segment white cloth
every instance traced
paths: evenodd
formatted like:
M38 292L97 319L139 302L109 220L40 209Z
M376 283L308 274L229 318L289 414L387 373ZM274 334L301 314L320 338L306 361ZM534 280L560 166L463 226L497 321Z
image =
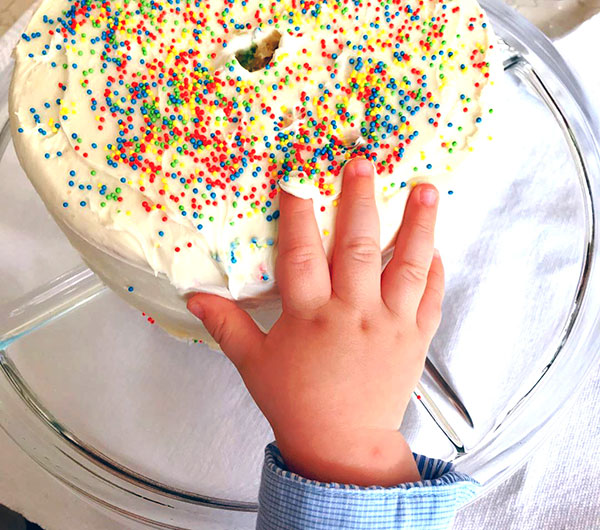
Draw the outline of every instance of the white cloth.
M239 418L229 413L241 404L250 412L236 431L260 433L245 444L246 466L237 476L246 476L261 465L263 441L269 439L269 432L257 411L251 408L233 369L220 356L210 359L176 358L187 355L184 346L170 346L169 356L150 358L153 341L162 341L160 332L139 327L92 353L93 346L68 368L86 375L103 363L123 363L123 357L112 356L125 338L138 346L129 358L131 374L136 374L136 363L157 363L154 376L119 378L122 370L114 370L115 379L102 381L110 390L102 402L96 402L98 388L75 394L83 397L77 406L65 411L67 424L77 431L79 424L100 442L122 449L121 459L133 458L132 449L143 452L150 473L167 474L193 488L195 477L203 477L204 485L216 494L227 486L227 455L243 443L218 434L232 432ZM597 419L600 406L600 377L596 378L595 387L588 387L589 405L571 416L572 428L556 430L563 433L539 450L527 467L512 480L461 513L457 528L597 528L600 491L591 478L600 476L600 464L587 456L598 452ZM5 280L0 288L0 298L10 300L80 262L76 254L61 238L26 181L21 179L17 190L11 180L0 181L0 197L11 197L11 201L1 200L6 217L0 216L0 242L12 252L13 261L0 260L0 273ZM0 501L50 530L77 528L83 530L137 528L132 522L114 522L109 516L85 504L35 465L0 431ZM219 408L184 409L179 402L169 403L169 388L162 387L153 418L146 415L151 441L139 439L139 431L107 433L107 425L126 425L126 415L133 412L127 407L115 408L108 394L117 395L121 401L135 403L131 392L155 392L165 372L196 396L198 402L219 395ZM470 202L470 223L462 225L461 241L473 241L467 230L481 230L489 210L485 199L502 188L502 175L511 164L523 163L523 152L513 151L500 170L497 164L486 176L486 188L478 190L483 199L473 205L473 186L477 186L477 168L471 168L470 176L451 202L446 200L444 216ZM516 377L489 393L469 379L469 372L448 370L480 428L488 428L490 402L481 401L480 395L487 394L492 402L505 402L506 393L515 393L520 383ZM34 386L50 403L62 401L60 371L65 369L58 351L50 362L40 351L40 356L22 360L20 368L36 380ZM463 269L466 261L484 268L487 256L466 253L469 245L442 245L448 238L441 235L442 249L449 272L448 310L461 303L456 293L469 293L470 278L451 273ZM586 58L579 46L600 31L600 18L595 19L559 43L573 67L579 67L592 95L598 92L600 79L594 69L586 68ZM476 348L479 335L453 332L459 318L449 310L446 323L434 345L433 353L441 364L451 344L453 351L468 352ZM483 306L491 297L509 311L512 294L526 288L541 295L542 286L509 285L499 278L482 278L474 303ZM480 375L502 369L502 352L512 351L517 331L494 336L476 369ZM431 431L430 444L423 435L414 440L414 450L433 456L449 456L439 452L439 433L411 407L406 420L411 430L418 426ZM524 256L530 247L534 232L529 225L516 223L512 230L503 230L505 239L494 239L494 256L503 254L503 244L514 252L514 236L518 234ZM170 439L179 441L173 453L187 452L190 460L175 459L172 468L157 460L157 454L168 454L169 438L165 438L165 420L172 430ZM208 365L230 391L226 395L221 387L204 384L196 389L192 375ZM82 318L82 326L90 325L102 315L102 306L135 320L135 312L110 301L102 301L97 311ZM193 425L212 425L204 446L185 447L181 440L198 440ZM512 314L515 329L528 329L527 306ZM0 173L11 176L19 171L14 159L3 162ZM513 149L529 144L524 131L517 130L511 144ZM251 498L258 476L237 491L243 497ZM564 279L572 277L568 269L577 265L573 258L563 265ZM535 345L545 333L541 328L530 334ZM452 360L453 366L472 361L457 354ZM480 322L472 321L470 325L487 329L485 313ZM533 110L543 129L544 116L541 108ZM97 430L83 423L88 417L97 419ZM0 45L0 69L9 47ZM556 235L556 248L569 246ZM7 218L19 219L19 224L1 223ZM512 511L501 518L500 512L510 505ZM481 147L492 158L495 148ZM572 285L565 280L564 297ZM28 267L13 267L15 259ZM20 33L16 30L3 39L13 38ZM558 288L552 291L559 300L562 295ZM560 284L562 276L555 276L553 284ZM581 526L569 526L574 517ZM510 269L496 272L510 276ZM209 454L215 458L192 458ZM468 442L469 432L460 433ZM552 167L551 156L545 167ZM514 277L524 277L521 271Z
M600 528L600 424L600 368L585 386L585 390L570 407L555 431L539 448L527 464L518 470L510 479L459 512L454 525L454 530L594 530Z
M600 410L600 366L591 377L576 400L569 405L569 410L563 415L561 423L555 426L554 432L525 465L521 468L507 481L460 512L455 523L455 530L544 530L588 530L600 528ZM559 50L577 73L596 110L600 113L600 102L596 96L600 91L600 71L590 67L591 56L589 43L597 43L600 29L600 14L582 25L574 32L556 43ZM599 344L591 347L600 348Z

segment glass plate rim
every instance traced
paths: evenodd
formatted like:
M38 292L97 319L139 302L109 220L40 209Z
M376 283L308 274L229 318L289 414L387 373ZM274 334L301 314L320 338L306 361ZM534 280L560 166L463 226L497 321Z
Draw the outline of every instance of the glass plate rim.
M594 201L598 195L598 182L591 181L589 174L599 175L600 160L597 141L593 134L593 124L597 123L596 117L590 111L585 94L571 71L550 42L535 28L519 15L515 16L512 10L496 0L483 0L482 5L493 18L511 22L516 35L521 37L523 42L527 41L528 49L515 50L533 67L534 72L543 72L548 75L553 74L554 89L559 92L557 97L570 99L570 117L562 115L573 132L575 139L586 138L586 153L577 153L583 163L585 178L585 185L590 193L586 199L588 210L588 237L585 266L581 278L588 290L583 290L575 301L578 313L569 324L571 331L581 328L581 319L576 318L586 310L597 308L598 304L590 300L589 291L590 282L594 280L594 285L598 283L598 263L594 252L597 246L596 222L597 206ZM148 488L158 495L178 501L228 510L256 510L256 504L234 501L230 507L228 501L202 496L188 495L184 492L162 487L163 485L129 470L129 476L122 477L122 466L111 466L111 461L106 457L106 461L99 463L105 465L110 473L122 479L132 478L144 493L143 497L149 493ZM28 407L41 417L59 436L63 436L87 459L92 458L98 464L98 454L92 455L85 451L85 445L73 435L52 421L42 408L36 412L30 402ZM180 528L173 526L166 526L163 522L147 519L135 512L125 513L116 506L112 505L71 483L64 476L59 479L86 496L110 509L116 510L127 516L166 528ZM467 472L478 464L478 458L473 458L471 453L458 458L456 462L459 468ZM10 377L11 365L10 360L0 353L0 364L6 377ZM511 466L495 476L494 483L504 479L515 467ZM33 395L25 386L19 389L13 373L13 389L18 392L26 391ZM582 335L590 335L593 326L590 318ZM519 420L519 413L506 418L513 422ZM556 72L567 73L565 77L559 80ZM138 491L129 491L130 494L139 495ZM145 500L158 502L150 496ZM495 440L491 440L486 447L492 446ZM562 346L568 346L566 338ZM593 323L597 324L598 314ZM48 468L43 463L38 461L43 467ZM174 507L167 502L165 506ZM537 384L533 391L540 388ZM600 359L600 352L595 356ZM522 412L522 407L515 412ZM593 363L589 363L588 371ZM544 425L549 424L549 418Z

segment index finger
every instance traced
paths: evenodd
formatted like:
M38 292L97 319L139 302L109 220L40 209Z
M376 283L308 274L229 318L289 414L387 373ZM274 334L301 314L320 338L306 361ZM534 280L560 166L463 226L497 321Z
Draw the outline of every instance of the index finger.
M314 213L312 200L301 199L281 190L280 195L280 206L278 256L276 266L276 275L283 304L283 309L302 315L317 309L327 302L331 295L331 285L327 260Z

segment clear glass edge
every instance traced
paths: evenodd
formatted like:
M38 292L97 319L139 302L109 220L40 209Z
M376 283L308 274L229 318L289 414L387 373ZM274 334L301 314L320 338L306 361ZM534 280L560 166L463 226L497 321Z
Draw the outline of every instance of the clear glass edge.
M588 268L581 274L588 277L586 291L576 302L576 321L566 325L571 328L568 341L561 345L561 352L541 379L527 396L528 409L542 411L542 421L533 426L521 406L502 422L502 429L523 433L522 437L511 444L501 443L496 439L484 441L476 448L456 461L456 468L485 482L483 494L505 480L520 467L551 432L553 423L558 422L578 396L587 381L592 370L600 360L600 349L588 350L590 356L584 366L572 364L569 353L598 342L600 335L600 297L594 293L599 293L599 266L596 251L598 244L597 226L600 185L600 150L597 133L600 129L598 117L594 112L576 76L550 41L534 26L514 10L498 0L482 0L482 4L490 16L497 32L531 65L536 76L542 78L552 97L559 100L561 112L568 123L571 139L575 141L584 162L585 174L580 174L586 209L588 236L585 260ZM579 373L580 382L577 389L565 390L558 396L554 393L552 406L543 399L543 389L548 385L552 375L568 373ZM482 464L490 464L484 460L491 453L495 453L493 469L481 476Z
M543 34L519 15L497 0L481 1L498 33L531 64L557 99L581 152L587 175L600 175L600 162L598 143L592 131L599 130L597 117L593 114L582 89L562 58ZM90 458L71 448L60 447L55 438L57 432L46 431L47 444L83 472L83 476L73 476L60 465L56 466L32 447L25 448L27 435L14 430L9 433L3 423L3 428L32 458L53 475L83 495L122 515L163 528L184 528L170 525L165 519L172 519L173 514L155 513L149 519L141 514L155 511L148 508L149 503L183 514L196 502L197 495L186 499L185 492L152 491L138 485L139 475L132 480L124 480L120 472L89 468ZM499 446L497 437L483 442L456 460L457 469L478 477L481 466L490 452L496 452L494 473L484 481L486 491L519 467L514 465L516 453L522 462L544 438L552 419L556 419L559 411L568 401L576 399L576 393L571 390L553 401L553 406L547 407L541 423L536 422L534 429L524 414L524 407L517 407L497 426L505 430L509 428L525 434L517 444L513 443L506 447ZM559 371L572 370L589 372L594 365L593 361L581 366L569 365L569 352L591 343L591 338L600 336L600 299L593 297L593 292L598 290L598 264L594 252L597 245L596 222L598 212L594 199L599 196L599 178L593 180L584 175L583 187L590 191L585 199L588 206L588 228L587 269L581 278L587 277L587 288L577 302L578 312L568 339L546 375ZM96 476L112 490L127 492L130 502L133 497L144 504L133 510L119 506L123 500L115 498L105 490L103 499L90 493L92 486L88 481L89 476ZM548 384L549 377L543 377L527 398L528 408L540 401L541 389ZM40 420L33 428L35 440L40 441ZM253 505L242 508L218 506L227 510L238 509L256 509ZM0 356L0 363L3 369L9 365L5 357ZM591 353L594 361L600 360L600 350ZM193 509L193 521L198 522L199 512ZM205 497L199 496L201 500L195 507L202 507ZM3 410L6 398L0 396ZM83 488L76 485L77 480Z

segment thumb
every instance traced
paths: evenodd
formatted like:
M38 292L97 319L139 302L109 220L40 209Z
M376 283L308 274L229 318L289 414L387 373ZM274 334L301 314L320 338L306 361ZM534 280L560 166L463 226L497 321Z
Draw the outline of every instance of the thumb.
M187 306L189 311L202 321L207 330L238 369L246 360L259 353L265 335L258 327L249 314L238 307L235 302L216 295L198 293L188 300Z

